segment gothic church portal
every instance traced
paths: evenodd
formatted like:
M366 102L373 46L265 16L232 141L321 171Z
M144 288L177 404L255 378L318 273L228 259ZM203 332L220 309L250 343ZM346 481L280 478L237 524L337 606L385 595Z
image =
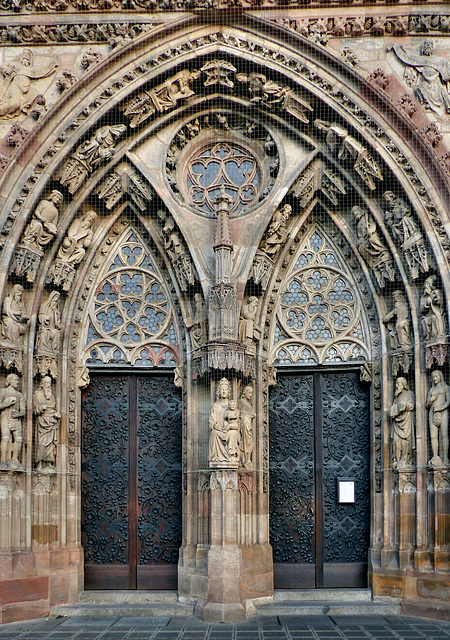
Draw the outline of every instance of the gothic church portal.
M55 605L78 602L83 589L172 589L208 621L242 621L279 589L370 587L374 598L392 598L408 614L448 617L449 505L448 421L450 398L448 359L450 110L448 17L443 3L362 6L357 3L238 2L194 0L188 4L145 1L2 0L0 103L1 386L0 393L0 622L47 615Z

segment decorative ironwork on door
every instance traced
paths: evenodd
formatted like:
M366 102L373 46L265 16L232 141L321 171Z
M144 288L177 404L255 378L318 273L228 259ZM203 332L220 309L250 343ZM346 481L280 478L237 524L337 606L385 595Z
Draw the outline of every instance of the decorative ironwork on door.
M358 587L367 585L367 553L369 541L369 430L368 392L360 385L358 372L338 372L306 375L279 373L278 381L270 399L270 508L271 540L274 558L275 586L281 588L336 587ZM338 498L338 480L344 478L355 484L355 502L339 503Z
M82 540L85 552L85 587L92 589L146 589L176 588L178 553L181 542L181 402L171 376L97 375L91 377L91 383L83 397L82 489L83 499Z

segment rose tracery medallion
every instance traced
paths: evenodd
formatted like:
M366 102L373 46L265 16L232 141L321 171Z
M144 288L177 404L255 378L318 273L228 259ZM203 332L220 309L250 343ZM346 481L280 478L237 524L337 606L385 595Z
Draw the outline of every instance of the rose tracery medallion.
M189 159L187 167L187 183L189 199L198 208L207 213L214 212L214 200L219 193L221 185L225 185L225 190L233 199L233 204L230 212L236 212L255 201L258 194L261 180L261 170L256 157L251 152L236 144L222 141L212 146L208 145Z
M224 111L196 117L179 129L169 146L166 159L166 176L174 196L198 213L208 216L215 216L214 201L223 186L232 200L229 212L231 216L243 215L251 210L271 192L279 171L280 160L277 146L274 139L267 129L259 123Z

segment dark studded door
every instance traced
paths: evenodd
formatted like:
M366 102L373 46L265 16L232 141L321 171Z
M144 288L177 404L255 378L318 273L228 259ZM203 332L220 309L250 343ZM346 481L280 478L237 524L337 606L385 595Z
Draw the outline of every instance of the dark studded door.
M82 489L82 540L85 558L85 589L176 589L178 550L181 543L181 402L178 391L173 384L173 375L112 375L92 375L90 385L83 394Z
M368 392L359 382L359 372L316 373L307 375L279 372L277 384L271 394L269 409L270 433L270 533L273 550L275 582L275 588L355 587L367 587L367 556L369 541L370 498L369 483L369 413Z

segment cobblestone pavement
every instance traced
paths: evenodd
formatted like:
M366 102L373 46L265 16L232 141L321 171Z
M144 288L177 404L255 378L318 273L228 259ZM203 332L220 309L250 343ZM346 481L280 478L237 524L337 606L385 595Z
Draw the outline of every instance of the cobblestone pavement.
M205 623L196 618L179 617L165 618L128 617L114 618L84 618L78 617L34 620L25 622L0 625L0 640L182 640L424 640L439 640L450 639L450 622L446 622L401 616L324 616L288 616L256 617L241 623L227 625Z

